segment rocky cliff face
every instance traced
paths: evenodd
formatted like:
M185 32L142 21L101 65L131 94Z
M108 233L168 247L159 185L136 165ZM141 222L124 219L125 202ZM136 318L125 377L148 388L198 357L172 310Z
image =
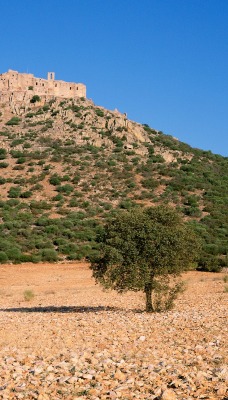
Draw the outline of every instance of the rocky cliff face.
M0 122L0 129L5 129L5 124L8 118L15 115L20 117L20 123L11 126L16 135L20 135L21 129L26 130L32 122L35 131L39 131L39 125L52 117L52 129L48 129L49 133L57 138L62 136L63 131L66 138L71 132L78 144L85 143L84 135L88 141L97 146L107 145L110 148L115 147L115 140L109 140L108 136L108 132L121 140L124 136L125 149L132 150L137 154L146 155L148 151L144 144L151 143L147 132L142 125L128 119L126 114L121 113L117 110L111 111L99 106L95 106L91 100L83 99L66 100L52 95L43 95L39 96L39 101L32 103L32 92L17 91L12 93L8 92L1 95L0 100L1 117ZM167 162L172 162L175 158L172 151L162 151ZM151 130L155 136L159 133L155 130ZM158 147L156 152L161 153L161 149Z

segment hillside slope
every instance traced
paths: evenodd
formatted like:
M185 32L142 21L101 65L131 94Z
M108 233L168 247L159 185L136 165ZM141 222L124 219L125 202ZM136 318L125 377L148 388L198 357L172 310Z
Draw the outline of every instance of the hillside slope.
M83 98L65 100L42 95L38 101L31 98L32 102L0 102L0 183L1 187L0 208L0 261L51 261L59 259L80 259L96 251L95 236L105 218L117 209L128 209L139 205L148 206L163 202L177 207L184 216L198 231L204 243L202 255L198 265L202 268L216 269L220 265L227 265L228 240L228 158L192 148L172 137L152 129L147 125L141 125L127 119L127 115L95 106L92 101Z

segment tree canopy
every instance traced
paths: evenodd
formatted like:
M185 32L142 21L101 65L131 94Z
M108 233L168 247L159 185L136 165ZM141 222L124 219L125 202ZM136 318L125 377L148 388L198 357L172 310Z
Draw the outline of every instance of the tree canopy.
M136 209L129 211L121 212L114 218L107 223L102 234L96 239L101 242L100 255L90 263L94 279L106 288L110 288L122 292L127 290L138 291L144 291L146 295L146 311L150 312L161 308L161 296L166 294L165 308L170 307L177 293L180 288L180 284L169 285L174 282L173 278L177 277L182 271L186 270L196 257L199 247L196 236L175 210L169 207L163 206L159 206L141 209ZM156 293L157 298L153 297Z

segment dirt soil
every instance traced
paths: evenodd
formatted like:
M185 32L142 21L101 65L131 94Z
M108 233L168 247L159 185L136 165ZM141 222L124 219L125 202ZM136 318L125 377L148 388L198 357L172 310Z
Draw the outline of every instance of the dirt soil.
M228 399L227 385L228 381L227 353L228 331L227 304L228 294L225 290L224 273L216 274L211 273L189 272L183 276L187 289L176 303L176 307L171 311L158 314L145 314L144 310L144 294L131 292L121 295L111 292L104 292L91 277L91 272L86 264L70 263L68 264L38 264L4 265L0 266L0 399L36 399L40 400L75 399L142 399L153 400ZM32 291L35 297L26 301L24 297L26 289Z

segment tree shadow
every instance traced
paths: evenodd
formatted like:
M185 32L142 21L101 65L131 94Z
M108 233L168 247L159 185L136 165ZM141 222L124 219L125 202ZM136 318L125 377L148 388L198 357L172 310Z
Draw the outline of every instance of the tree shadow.
M60 307L54 306L39 306L35 307L26 307L10 308L6 308L0 309L0 312L8 312L29 313L95 313L105 311L113 311L111 312L120 311L126 311L126 309L116 307L104 306L89 307L81 306L58 306Z

